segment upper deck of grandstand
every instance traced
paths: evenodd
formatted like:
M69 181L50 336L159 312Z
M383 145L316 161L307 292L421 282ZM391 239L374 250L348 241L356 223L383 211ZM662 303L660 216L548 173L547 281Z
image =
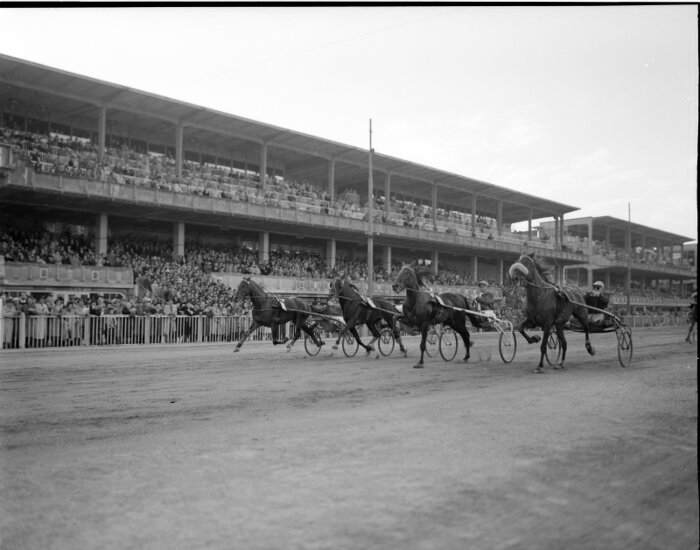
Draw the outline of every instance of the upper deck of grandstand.
M368 150L152 94L116 84L109 83L6 56L0 54L0 94L2 112L7 116L21 117L26 122L41 121L58 131L97 142L101 157L110 139L116 138L155 153L183 159L177 169L179 177L187 160L228 166L327 185L332 180L331 195L339 194L349 189L356 190L362 198L367 199ZM501 226L540 218L561 217L579 208L376 152L372 160L376 191L384 191L449 210L458 204L466 211L493 218Z

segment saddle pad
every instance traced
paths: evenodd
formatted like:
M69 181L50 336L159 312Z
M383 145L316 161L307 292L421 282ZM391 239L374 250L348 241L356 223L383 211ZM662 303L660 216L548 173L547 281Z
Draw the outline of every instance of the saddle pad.
M373 309L377 309L377 307L374 303L372 299L370 297L366 297L365 299L367 304Z
M446 305L440 296L436 295L434 297L438 304L444 307L450 307Z
M580 289L567 285L561 285L557 287L558 293L563 296L569 301L578 303L582 302L582 297Z

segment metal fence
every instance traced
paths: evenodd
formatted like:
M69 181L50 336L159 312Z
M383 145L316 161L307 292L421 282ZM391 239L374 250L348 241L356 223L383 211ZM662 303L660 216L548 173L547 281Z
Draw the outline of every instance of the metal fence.
M2 317L3 348L34 348L136 344L168 344L206 342L228 342L237 341L253 322L251 316L141 316L119 315L87 316L70 315L62 316L35 316L22 314L18 316ZM272 336L269 327L259 327L250 335L249 340L270 340ZM288 333L288 327L280 327L282 336Z
M89 316L68 315L62 316L28 315L22 314L18 316L0 317L0 332L3 336L3 349L26 348L48 348L82 346L105 346L129 344L173 344L219 342L237 342L245 331L251 326L252 320L250 316L143 316L117 315ZM649 315L645 316L624 316L621 320L634 328L657 326L686 325L686 319L682 316ZM247 340L258 341L272 341L271 330L266 327L258 327ZM278 338L292 335L293 328L292 324L280 326ZM360 332L361 337L367 336L365 327Z

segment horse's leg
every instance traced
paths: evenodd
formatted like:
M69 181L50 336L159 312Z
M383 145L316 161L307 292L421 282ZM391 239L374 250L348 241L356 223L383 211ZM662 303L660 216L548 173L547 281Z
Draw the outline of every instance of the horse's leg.
M692 333L694 327L696 323L696 321L694 320L692 320L689 328L688 333L685 339L685 342L691 343L690 337Z
M565 369L565 361L567 349L567 342L565 338L563 322L558 322L555 326L556 333L559 341L559 345L561 349L561 358L559 363L554 365L554 370Z
M543 329L543 334L540 347L541 354L539 363L537 367L532 371L535 373L542 373L543 371L544 361L546 353L548 340L551 330L551 325L547 324L547 325L542 327Z
M300 338L301 334L301 328L302 322L300 317L297 317L294 326L294 334L292 339L288 342L286 347L288 352L290 352L292 348L296 341Z
M318 347L325 345L325 342L321 338L320 332L319 331L318 338L315 330L318 326L318 322L313 322L309 324L305 323L301 324L301 329L309 336L316 345Z
M535 324L528 319L526 319L519 325L518 329L519 333L524 337L528 344L536 343L540 341L540 337L541 336L537 335L530 336L524 332L526 328L535 328Z
M429 327L428 323L424 323L421 328L420 358L417 364L415 364L413 368L424 368L424 355L426 348L426 344L425 344Z
M588 318L588 313L586 309L580 307L575 309L573 313L574 317L580 322L583 327L585 338L585 347L588 352L591 356L595 355L595 349L592 345L590 338L590 330Z
M339 331L337 339L335 343L331 346L333 350L338 350L342 338L344 338L348 331L349 331L355 326L348 323Z
M466 323L461 323L458 321L447 320L444 324L452 329L461 336L464 346L466 350L465 355L462 361L467 362L470 358L470 348L473 344L471 341L470 333L466 327Z
M243 344L249 336L258 326L257 321L253 320L249 328L244 332L236 346L233 351L234 353L240 351Z
M360 346L364 348L368 354L369 353L374 349L369 345L364 344L360 338L357 328L358 325L354 325L350 330L350 332L356 340Z

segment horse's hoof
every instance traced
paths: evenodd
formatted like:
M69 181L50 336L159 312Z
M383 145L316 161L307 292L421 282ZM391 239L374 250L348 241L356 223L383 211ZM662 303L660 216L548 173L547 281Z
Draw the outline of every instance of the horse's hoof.
M540 338L541 339L539 335L535 335L531 337L531 341L528 343L535 343L540 342Z
M422 364L417 364L412 367L415 369L420 369L424 368L424 365Z
M544 373L544 371L541 367L533 370L532 372L538 374Z
M333 350L338 350L339 348L340 347L336 344L335 343L332 347Z
M566 367L562 364L557 364L559 365L554 365L553 368L555 370L564 370L565 368Z
M239 352L240 350L239 346L238 348L237 346L235 349L234 347L233 353Z
M592 346L590 346L586 348L589 354L589 355L594 356L595 354L595 348Z
M469 347L470 349L474 344L474 342L470 340Z
M322 341L318 344L318 347L320 347L324 345L326 344L324 343L326 342Z

